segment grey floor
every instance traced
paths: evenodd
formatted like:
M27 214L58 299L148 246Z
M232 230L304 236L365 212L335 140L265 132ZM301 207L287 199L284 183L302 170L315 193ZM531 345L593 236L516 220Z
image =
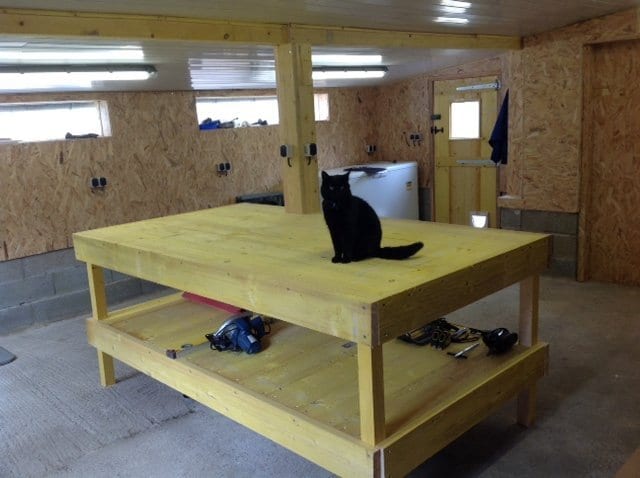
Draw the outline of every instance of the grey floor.
M117 365L118 384L105 390L98 385L96 351L85 343L84 318L74 318L0 338L0 345L18 356L17 360L0 368L0 477L328 477L332 474L121 363ZM534 427L525 430L514 423L515 408L512 402L485 420L415 470L411 477L612 477L640 443L640 288L593 283L578 283L567 279L543 277L541 281L540 336L551 344L550 374L539 383L538 419ZM448 316L451 320L485 328L503 326L516 329L518 288L512 287Z

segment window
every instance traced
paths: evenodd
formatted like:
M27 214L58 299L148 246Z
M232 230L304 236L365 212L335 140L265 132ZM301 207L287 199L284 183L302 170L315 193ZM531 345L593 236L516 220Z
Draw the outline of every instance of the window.
M198 122L201 126L205 120L209 119L214 122L218 121L222 123L233 121L235 126L266 125L277 125L279 121L278 102L276 96L245 96L241 97L204 97L196 98L196 109ZM329 115L328 94L314 94L314 108L316 121L329 121Z
M78 136L89 134L95 134L99 136L111 136L106 101L67 101L60 102L6 103L0 105L0 142L30 142L65 139L67 133Z
M451 103L450 128L450 139L478 139L480 136L480 101L464 101L462 102L455 102Z

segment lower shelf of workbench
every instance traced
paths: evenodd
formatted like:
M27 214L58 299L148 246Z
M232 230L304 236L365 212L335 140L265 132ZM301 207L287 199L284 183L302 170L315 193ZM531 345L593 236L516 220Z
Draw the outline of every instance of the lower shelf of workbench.
M204 334L216 331L229 313L187 300L178 294L135 306L112 314L105 321L88 320L88 340L93 346L285 446L337 474L353 476L374 476L405 473L443 447L520 391L532 386L547 371L548 345L540 343L530 348L518 347L503 356L487 356L480 346L466 360L456 360L442 351L412 345L396 340L383 345L384 364L386 439L372 447L360 441L356 346L343 340L280 321L273 323L271 333L262 339L263 351L256 355L210 350ZM173 360L165 355L166 349L179 349L184 343L193 346Z

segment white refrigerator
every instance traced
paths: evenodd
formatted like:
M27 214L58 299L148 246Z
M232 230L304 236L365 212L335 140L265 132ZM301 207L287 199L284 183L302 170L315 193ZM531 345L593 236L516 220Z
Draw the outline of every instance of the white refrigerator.
M417 162L377 162L368 164L354 165L327 170L327 174L331 175L344 174L347 170L351 171L349 177L350 187L353 195L360 197L369 203L380 217L387 217L419 220L418 199Z

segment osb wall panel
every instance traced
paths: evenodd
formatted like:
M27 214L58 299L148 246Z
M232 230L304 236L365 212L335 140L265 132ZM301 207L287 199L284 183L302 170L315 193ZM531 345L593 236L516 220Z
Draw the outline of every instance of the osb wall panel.
M525 38L523 51L509 53L507 70L511 73L510 88L515 95L509 113L515 118L509 123L513 128L509 135L512 145L510 158L521 158L508 166L508 191L521 199L512 206L530 209L570 212L577 212L579 208L579 175L582 135L581 129L582 113L583 45L593 42L605 42L638 36L638 12L634 9L613 15L574 25L551 32Z
M501 190L505 192L508 197L522 198L524 186L524 156L523 152L525 143L524 138L524 89L526 77L520 52L508 52L502 56L503 66L502 71L503 91L509 90L509 114L508 127L509 131L508 164L501 168ZM504 92L501 99L501 105L504 98Z
M109 140L100 139L89 142L76 141L58 144L54 149L50 143L38 143L16 146L5 146L0 149L0 186L3 215L2 230L3 259L19 257L20 251L28 250L45 251L68 247L70 243L69 235L81 223L89 228L100 225L105 206L100 199L89 193L88 180L110 155L111 144Z
M329 169L346 165L361 164L379 160L375 155L367 155L364 145L376 143L376 120L375 115L377 97L373 88L344 88L318 91L329 93L330 107L330 121L316 123L318 151L318 169Z
M593 136L588 143L591 152L590 171L591 180L587 199L589 257L588 279L635 285L640 285L640 217L637 213L640 197L640 114L640 41L626 41L594 47L590 89L587 93L589 99L591 115L588 119Z
M376 110L375 115L367 120L376 124L376 145L377 151L371 155L373 161L417 161L419 170L419 181L421 186L428 186L432 181L432 147L429 134L431 107L431 85L427 78L420 76L377 89ZM411 133L421 133L424 139L421 144L415 144L408 139Z
M278 156L279 136L277 126L207 131L198 130L195 109L195 95L190 92L126 93L59 95L4 95L0 102L80 99L103 99L107 101L110 113L112 137L94 139L44 142L0 146L0 191L2 198L0 237L2 244L0 260L7 260L72 246L71 234L76 231L233 203L237 195L282 190L281 179L282 159ZM319 168L327 168L369 161L363 145L373 142L371 124L361 120L372 116L372 90L330 90L330 122L318 124ZM106 177L109 185L103 190L90 190L90 177ZM221 162L230 162L233 170L228 176L217 176L215 165Z

